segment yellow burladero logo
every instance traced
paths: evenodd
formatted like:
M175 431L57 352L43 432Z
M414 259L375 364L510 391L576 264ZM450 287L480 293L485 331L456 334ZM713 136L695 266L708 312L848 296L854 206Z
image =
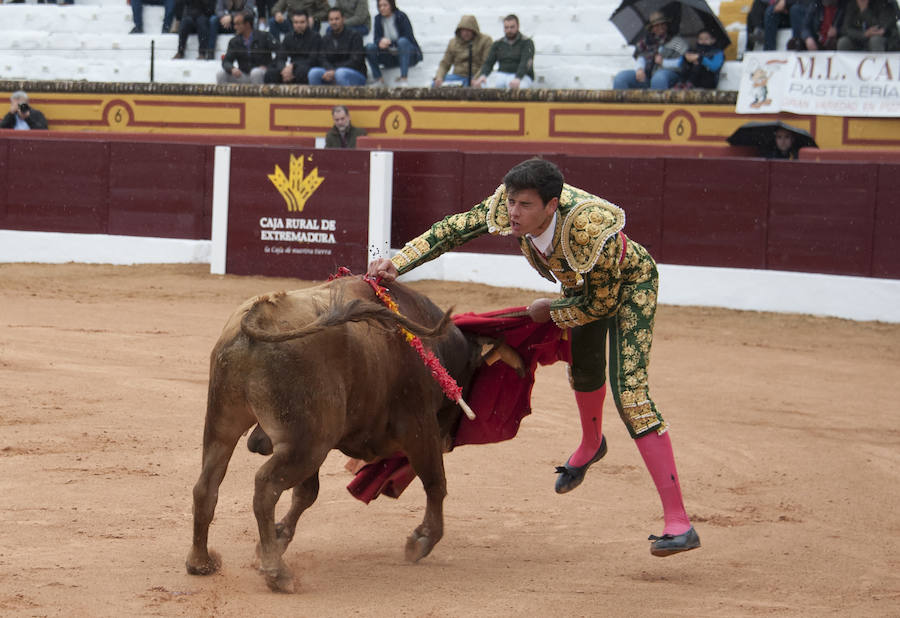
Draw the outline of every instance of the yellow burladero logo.
M304 156L296 157L292 153L290 157L289 176L286 177L280 167L276 164L274 173L267 176L283 197L290 212L299 212L303 210L308 199L314 193L324 180L324 177L319 176L317 167L313 168L308 175L304 177ZM312 162L312 155L307 159Z

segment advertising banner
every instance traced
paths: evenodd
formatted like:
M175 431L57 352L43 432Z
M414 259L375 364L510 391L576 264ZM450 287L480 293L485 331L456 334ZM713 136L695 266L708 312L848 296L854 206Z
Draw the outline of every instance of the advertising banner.
M282 276L316 280L324 280L343 265L356 274L364 274L368 258L369 180L370 154L364 151L298 149L266 147L231 147L226 272L236 274Z
M768 114L783 111L799 114L862 117L900 117L900 54L895 53L827 52L753 52L744 55L736 111L742 114Z

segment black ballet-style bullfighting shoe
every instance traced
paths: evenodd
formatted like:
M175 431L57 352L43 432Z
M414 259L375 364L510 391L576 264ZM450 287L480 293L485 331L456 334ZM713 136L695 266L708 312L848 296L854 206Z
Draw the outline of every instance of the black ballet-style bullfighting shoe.
M604 457L607 452L607 447L605 435L601 439L601 443L593 457L587 462L581 466L571 466L567 460L565 466L556 466L556 472L558 475L555 486L555 492L561 494L566 493L574 489L581 484L588 468L594 463Z
M692 526L689 530L682 534L678 535L665 534L660 537L653 535L648 536L648 540L652 541L650 549L650 553L655 556L663 557L677 553L694 549L701 547L700 538Z

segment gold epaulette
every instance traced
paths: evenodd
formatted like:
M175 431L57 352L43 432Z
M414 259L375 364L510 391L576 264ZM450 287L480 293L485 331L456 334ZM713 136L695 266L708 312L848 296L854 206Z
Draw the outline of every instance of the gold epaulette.
M601 198L596 197L576 204L566 216L562 224L561 237L562 250L569 266L579 274L583 274L591 270L595 265L607 241L625 227L625 213L621 208Z
M488 227L489 234L508 235L511 233L511 229L506 198L506 190L505 185L501 184L490 198L488 198L488 210L486 219Z

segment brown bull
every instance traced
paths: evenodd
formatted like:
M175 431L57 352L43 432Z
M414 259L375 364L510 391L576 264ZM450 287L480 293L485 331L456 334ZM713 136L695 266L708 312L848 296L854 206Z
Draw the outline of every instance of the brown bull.
M190 574L215 573L221 561L208 547L208 533L224 474L239 437L257 422L256 437L271 455L256 473L253 506L259 529L259 556L266 581L274 591L293 591L293 577L281 557L293 537L298 518L316 499L319 488L318 470L330 450L336 448L351 457L368 460L404 452L424 486L428 503L423 521L406 541L406 559L416 561L427 555L443 535L442 503L447 491L442 457L460 417L460 407L448 400L421 360L396 329L398 324L427 339L426 343L460 385L465 387L480 359L478 343L468 340L429 299L396 282L389 289L405 319L380 304L369 284L357 277L346 277L312 288L249 299L231 316L212 352L201 473L193 491L194 512L193 544L185 565ZM283 491L293 488L292 506L278 525L274 521L275 506Z

